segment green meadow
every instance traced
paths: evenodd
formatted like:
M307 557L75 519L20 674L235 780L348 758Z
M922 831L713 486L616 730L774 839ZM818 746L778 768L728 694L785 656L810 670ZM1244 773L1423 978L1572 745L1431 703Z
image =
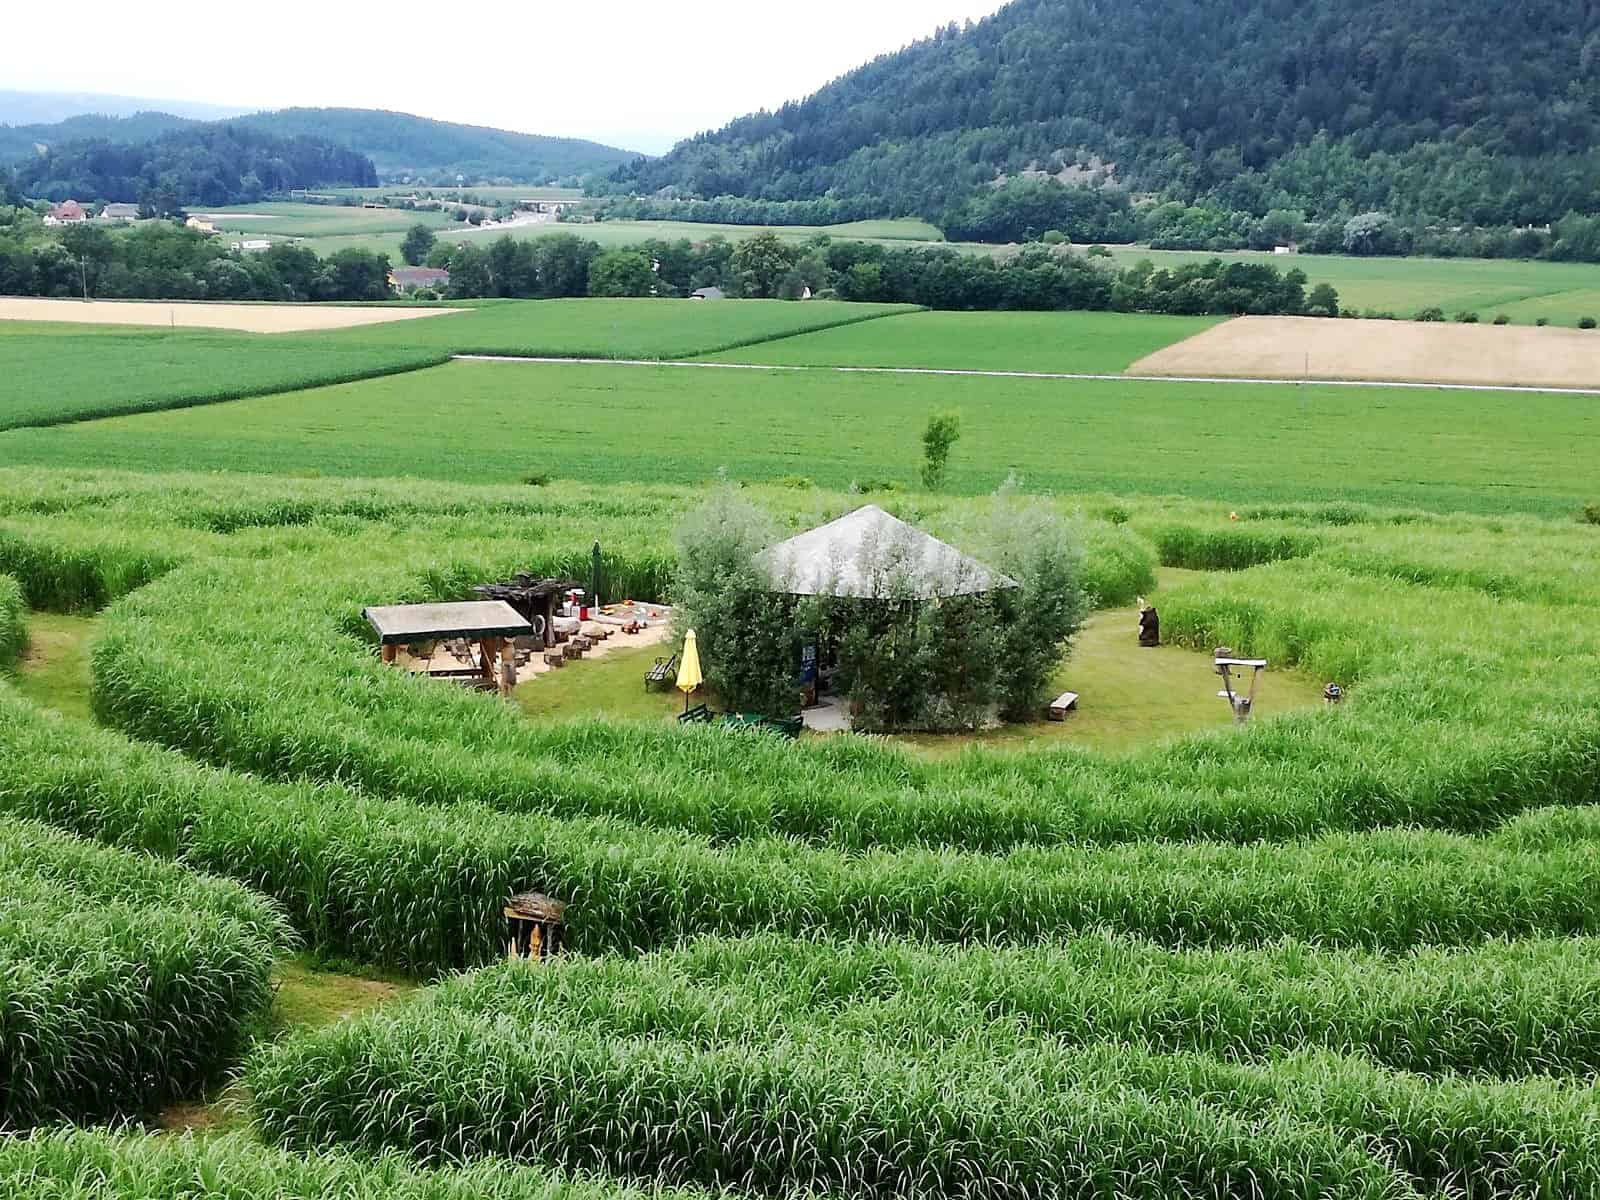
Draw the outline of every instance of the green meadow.
M1093 380L1081 381L655 366L459 362L385 378L199 407L0 434L0 456L15 464L168 470L173 466L243 472L408 477L488 483L539 477L602 482L704 482L724 471L742 481L805 479L830 488L914 486L928 413L952 407L962 414L962 436L952 457L948 487L960 494L986 493L1014 473L1033 489L1221 497L1234 501L1340 500L1451 511L1571 513L1596 496L1592 463L1600 460L1600 412L1588 397L1437 390Z

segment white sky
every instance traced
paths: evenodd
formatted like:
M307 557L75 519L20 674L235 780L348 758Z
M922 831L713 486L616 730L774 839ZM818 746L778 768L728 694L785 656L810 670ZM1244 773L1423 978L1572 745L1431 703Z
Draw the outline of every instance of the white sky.
M38 47L38 52L8 54L3 86L14 90L88 92L273 108L295 105L389 108L446 120L597 140L651 153L747 112L799 98L853 67L928 34L950 20L978 19L1000 8L1004 0L804 0L796 5L763 0L544 0L540 3L420 3L415 0L284 0L155 8L119 0L78 0L67 7L27 2L7 6L4 40L13 47Z

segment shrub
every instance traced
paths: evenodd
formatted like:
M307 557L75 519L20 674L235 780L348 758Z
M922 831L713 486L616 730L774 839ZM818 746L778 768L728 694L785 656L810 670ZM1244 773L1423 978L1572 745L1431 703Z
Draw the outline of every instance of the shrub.
M1536 327L1547 327L1550 323L1550 319L1547 317L1538 317L1535 321Z
M1585 523L1591 525L1600 525L1600 503L1587 503L1580 512L1580 519Z
M1445 318L1444 311L1438 307L1430 307L1419 310L1414 319L1420 322L1442 322Z
M960 416L956 411L950 410L930 415L922 436L923 454L921 477L924 489L931 492L939 491L944 481L949 456L954 445L960 437Z
M1505 326L1510 324L1510 317L1506 314L1502 313L1496 315L1492 323L1497 326Z
M539 487L547 487L552 479L547 471L525 473L521 478L521 482L526 486Z
M1479 315L1475 312L1463 311L1457 313L1454 319L1457 323L1470 324L1474 324L1479 323Z
M1113 254L1106 246L1099 244L1095 244L1088 247L1086 253L1087 257L1096 258L1114 258Z
M1597 320L1592 316L1585 316L1578 321L1578 328L1585 330L1591 330L1597 328Z

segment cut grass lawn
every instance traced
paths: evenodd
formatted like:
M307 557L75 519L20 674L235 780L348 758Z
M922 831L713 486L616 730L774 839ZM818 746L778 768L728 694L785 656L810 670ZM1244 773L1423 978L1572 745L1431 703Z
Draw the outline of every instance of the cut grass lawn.
M619 719L674 720L684 707L682 694L673 688L657 692L646 691L642 680L658 656L672 655L673 647L663 644L618 650L598 659L577 661L560 670L535 676L522 682L512 695L526 714L539 719L581 719L601 716Z
M1093 312L942 312L927 311L800 335L710 356L712 361L814 366L846 366L1061 373L1115 374L1147 355L1213 327L1224 318L1159 316Z
M840 490L865 481L915 481L927 414L943 407L961 410L964 431L952 457L948 487L956 495L989 492L1014 472L1035 490L1210 497L1234 503L1302 500L1358 501L1438 510L1533 512L1568 517L1595 496L1591 463L1600 459L1600 410L1586 397L1439 390L936 377L607 365L458 363L390 378L195 408L0 435L0 459L22 465L426 478L484 483L518 481L532 474L600 483L704 482L724 468L733 479L755 481L804 477Z
M402 234L417 223L441 230L454 223L447 212L392 209L367 209L355 206L261 202L261 203L195 211L215 217L216 228L238 234L316 239L336 235Z

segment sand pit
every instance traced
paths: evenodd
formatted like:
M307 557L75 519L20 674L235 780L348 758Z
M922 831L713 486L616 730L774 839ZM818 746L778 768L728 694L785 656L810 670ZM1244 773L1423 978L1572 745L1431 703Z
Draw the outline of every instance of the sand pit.
M219 329L260 333L279 333L333 330L446 315L463 310L440 308L371 308L316 305L141 302L0 297L0 320Z
M1548 328L1288 317L1242 317L1218 326L1139 360L1126 370L1129 375L1348 380L1529 387L1600 388L1600 331Z

